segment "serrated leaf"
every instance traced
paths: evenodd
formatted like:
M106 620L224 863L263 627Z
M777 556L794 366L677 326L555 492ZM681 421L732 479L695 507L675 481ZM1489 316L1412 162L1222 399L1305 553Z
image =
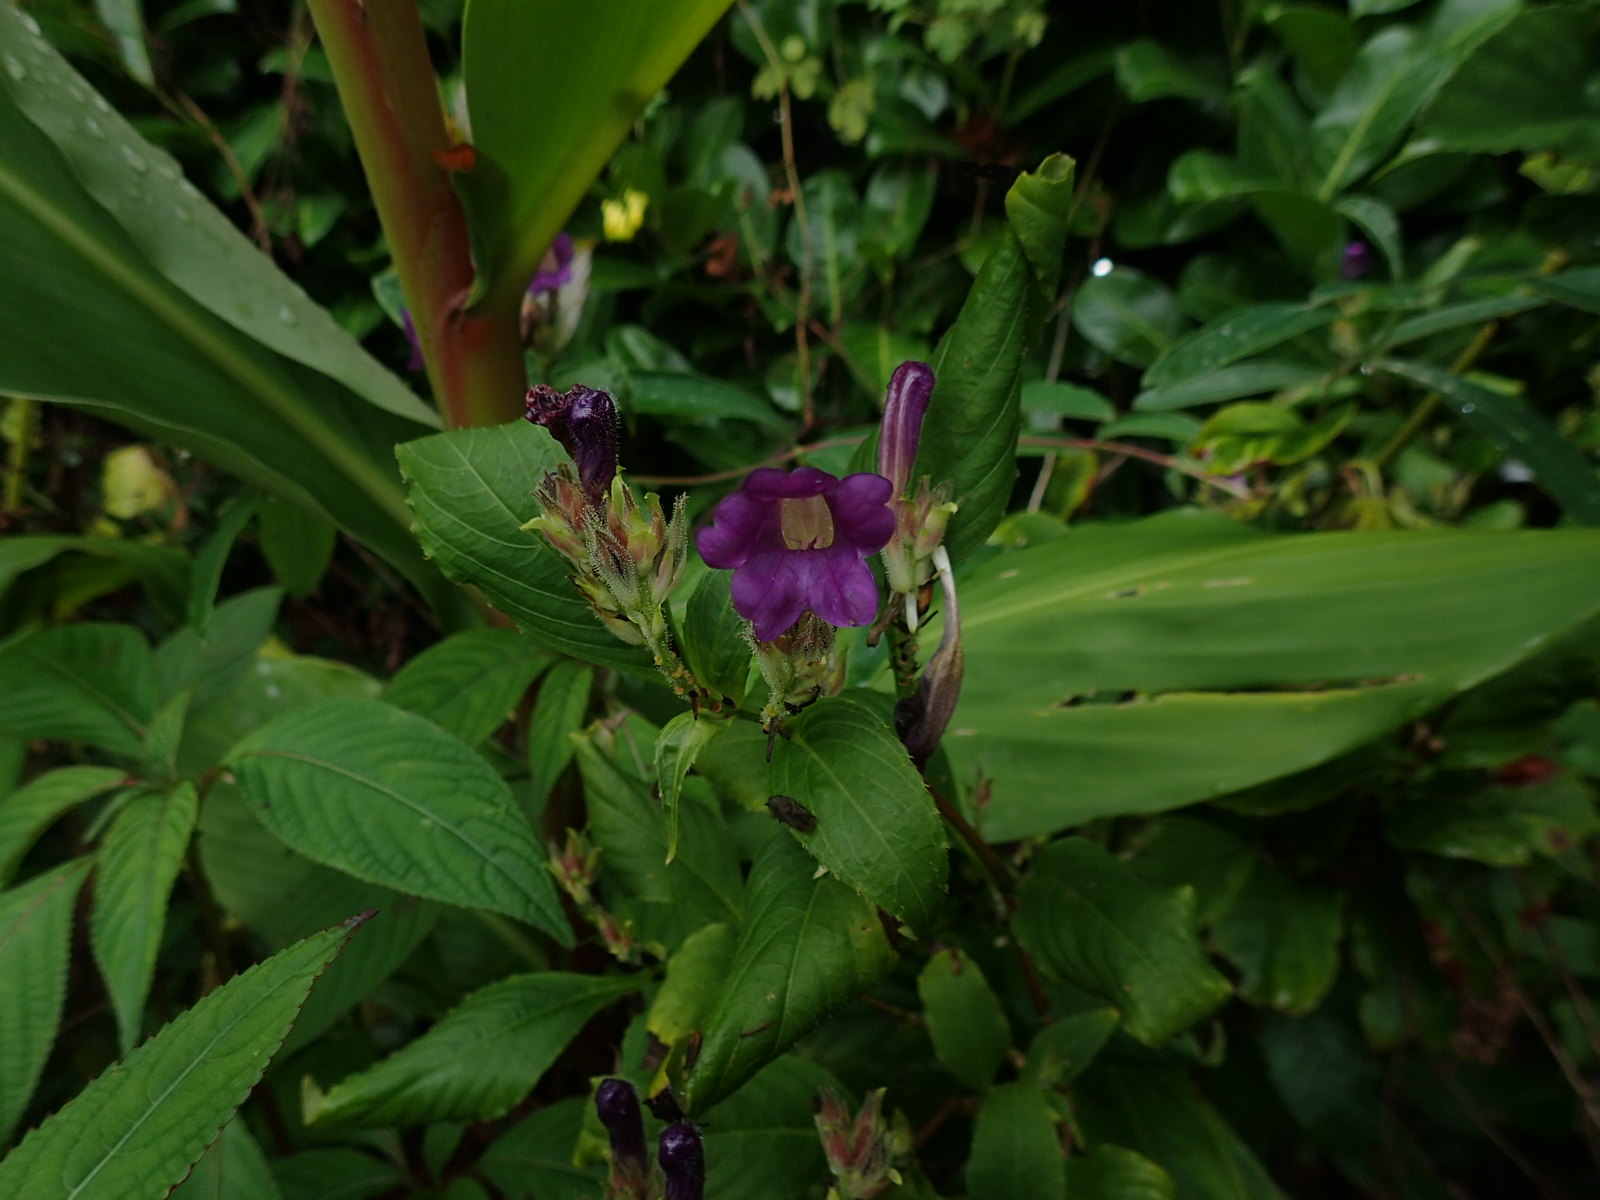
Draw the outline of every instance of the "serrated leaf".
M424 1035L371 1068L340 1082L307 1111L307 1121L325 1126L378 1126L493 1119L501 1116L531 1091L573 1037L604 1007L640 987L640 977L611 977L544 972L512 976L474 991Z
M917 987L931 1039L939 1061L969 1087L981 1090L990 1084L1010 1045L1010 1030L1000 1003L975 960L957 950L946 948L933 956L918 976Z
M143 1013L166 920L169 895L181 867L198 812L198 795L194 785L185 780L167 791L146 790L132 796L121 806L100 847L94 903L90 921L90 943L112 1001L123 1054L131 1050L142 1032Z
M193 1169L188 1178L171 1193L169 1200L283 1200L264 1155L242 1117L236 1115L222 1130Z
M409 660L391 681L384 695L386 702L429 719L470 746L474 746L503 724L539 673L551 663L551 656L514 631L503 629L481 629L457 633Z
M679 714L668 721L657 737L655 749L655 762L660 800L667 822L667 863L676 856L679 830L679 799L685 779L700 751L717 735L728 727L729 720L689 712Z
M521 420L504 426L453 431L407 443L396 449L415 520L414 529L424 548L450 579L478 587L533 640L566 654L603 665L644 667L642 651L624 645L603 627L568 579L571 569L538 534L520 527L539 513L531 493L546 474L567 458L546 431Z
M701 1050L686 1083L682 1099L687 1112L701 1112L735 1090L802 1036L886 975L896 961L872 906L829 875L816 873L812 859L781 832L769 841L752 865L747 886L744 927L725 986L704 1027Z
M1060 1197L1066 1195L1065 1157L1052 1112L1044 1092L1031 1083L1019 1081L996 1086L985 1098L977 1116L967 1168L967 1186L972 1200L1016 1200L1020 1197Z
M1083 838L1071 838L1048 845L1019 889L1012 929L1046 976L1062 979L1106 1000L1121 1012L1126 1032L1150 1045L1157 1045L1213 1011L1232 991L1226 980L1209 965L1195 932L1193 892L1186 889L1165 889L1143 882L1128 866Z
M770 791L796 799L818 817L811 832L793 831L793 836L837 878L918 931L926 930L943 900L948 869L945 834L934 802L903 747L873 706L847 694L819 701L784 727L785 737L775 746L769 771Z
M32 738L87 742L117 753L136 757L141 751L146 728L156 712L156 692L150 650L141 634L131 626L85 623L19 636L0 645L0 677L7 681L0 693L0 733Z
M55 1041L66 991L73 914L78 892L93 862L85 856L0 894L0 980L8 981L0 990L0 1077L0 1145L6 1144L27 1106Z
M531 923L563 944L571 945L571 932L544 867L545 854L503 780L482 758L431 722L378 701L330 698L282 715L236 745L227 758L263 824L294 849L312 859L374 883L458 905L492 909Z
M533 803L541 805L573 756L572 737L583 725L594 680L594 668L582 663L562 659L546 673L540 685L527 733L530 786Z
M0 888L8 885L27 852L47 828L64 813L79 804L112 789L127 780L125 772L110 767L70 766L50 771L0 800Z
M113 1068L92 1081L74 1100L43 1123L0 1163L0 1195L39 1197L69 1195L81 1200L155 1200L180 1182L262 1075L316 979L366 917L357 917L287 948L216 989Z

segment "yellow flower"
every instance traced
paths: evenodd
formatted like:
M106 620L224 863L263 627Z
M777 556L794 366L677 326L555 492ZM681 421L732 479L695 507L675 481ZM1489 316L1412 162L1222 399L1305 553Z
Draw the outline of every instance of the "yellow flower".
M609 241L627 241L632 239L641 227L649 199L648 195L630 187L624 191L620 199L608 199L602 202L602 219L604 236Z

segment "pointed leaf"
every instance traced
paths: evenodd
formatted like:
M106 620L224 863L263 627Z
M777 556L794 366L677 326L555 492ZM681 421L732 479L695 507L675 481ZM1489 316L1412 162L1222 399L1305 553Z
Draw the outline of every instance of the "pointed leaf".
M169 1200L283 1200L263 1154L242 1117L236 1115L222 1130L182 1184L172 1192Z
M377 701L329 698L280 716L234 747L227 758L263 824L299 853L367 881L454 904L487 908L529 922L567 945L572 935L544 867L545 853L504 782L482 758L427 720Z
M321 1125L385 1126L498 1118L529 1093L561 1052L598 1011L640 987L640 977L607 977L547 972L512 976L471 993L426 1034L369 1069L342 1081L311 1107L306 1119Z
M1162 1167L1132 1150L1109 1144L1095 1146L1085 1155L1068 1160L1066 1167L1068 1194L1073 1200L1177 1200L1178 1193L1172 1177Z
M16 1125L24 1113L55 1041L66 991L73 913L78 893L93 861L82 857L0 895L0 980L8 981L0 990L0 1063L0 1145L7 1144Z
M682 1100L687 1111L699 1113L733 1091L802 1036L886 975L896 961L873 907L835 879L815 872L813 860L781 832L770 840L752 865L748 884L744 929L720 997L704 1027L701 1051L688 1077Z
M72 766L59 768L37 777L28 784L0 800L0 889L9 884L27 852L39 837L57 818L77 805L114 788L126 779L126 773L109 767Z
M218 988L85 1088L74 1100L42 1124L0 1163L0 1195L37 1197L69 1195L79 1200L155 1200L180 1182L265 1071L315 981L365 917L358 917L288 948Z
M1170 346L1144 375L1144 386L1164 388L1257 354L1331 323L1339 314L1335 307L1280 303L1259 306L1232 313L1186 335Z
M655 762L660 799L667 822L667 861L671 862L677 851L679 827L679 797L685 779L700 751L717 735L728 727L729 720L691 712L674 716L662 729L656 741Z
M979 1108L967 1170L967 1184L972 1200L1014 1200L1019 1197L1057 1198L1066 1195L1065 1156L1046 1094L1031 1083L1019 1081L1002 1085L990 1091Z
M22 635L0 645L0 676L7 684L0 692L0 734L69 741L84 741L121 754L137 756L156 707L156 691L150 651L142 635L130 625L82 624Z
M123 1053L133 1049L142 1031L144 1009L165 924L169 896L184 858L198 813L198 795L193 784L186 781L167 791L143 791L129 798L119 810L102 843L90 927L90 943L111 997Z
M467 744L475 746L503 724L539 673L549 665L552 657L516 632L505 629L478 629L456 634L415 656L394 676L385 693L386 702L431 720Z
M935 953L918 977L917 985L931 1039L938 1059L969 1087L981 1090L990 1084L1010 1045L1010 1030L1000 1003L973 958L951 948Z
M594 679L594 668L579 662L560 660L546 673L538 692L527 734L532 799L535 804L542 804L571 759L573 752L572 737L584 723Z

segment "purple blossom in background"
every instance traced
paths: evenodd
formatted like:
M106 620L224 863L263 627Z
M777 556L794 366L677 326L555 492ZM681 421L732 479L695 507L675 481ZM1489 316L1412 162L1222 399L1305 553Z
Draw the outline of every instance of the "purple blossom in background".
M526 290L530 297L539 293L554 292L571 281L574 244L570 235L564 231L559 233L541 261L539 268L530 281Z
M878 588L864 559L882 550L895 530L895 518L888 505L894 486L880 474L860 473L840 479L817 468L803 467L790 471L764 467L746 478L740 489L715 505L712 525L699 530L695 542L705 563L716 569L733 569L732 598L735 611L753 623L756 640L770 642L782 635L808 609L833 627L870 625L877 612Z
M410 311L403 308L402 313L403 330L411 349L411 353L406 364L407 370L414 372L423 370L425 366L425 360L421 346Z
M1371 268L1371 251L1367 243L1360 241L1353 241L1346 244L1341 257L1340 272L1341 279L1351 281L1361 278L1367 274Z

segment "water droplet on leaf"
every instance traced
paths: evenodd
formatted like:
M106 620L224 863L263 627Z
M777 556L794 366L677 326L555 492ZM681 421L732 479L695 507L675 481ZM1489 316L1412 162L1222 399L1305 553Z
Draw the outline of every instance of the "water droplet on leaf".
M4 57L4 63L7 73L15 80L21 81L26 78L26 69L20 60L7 53Z

